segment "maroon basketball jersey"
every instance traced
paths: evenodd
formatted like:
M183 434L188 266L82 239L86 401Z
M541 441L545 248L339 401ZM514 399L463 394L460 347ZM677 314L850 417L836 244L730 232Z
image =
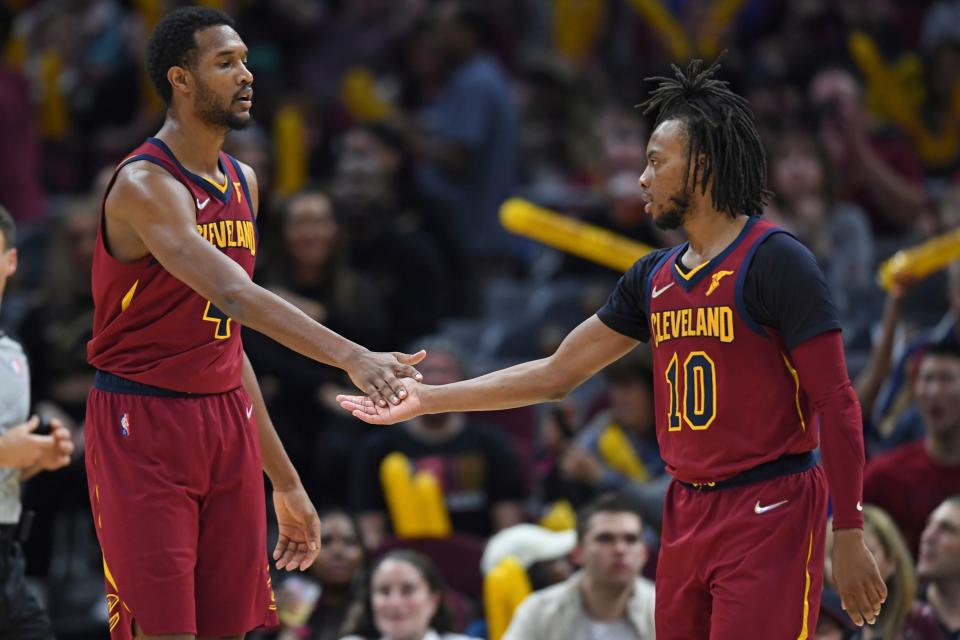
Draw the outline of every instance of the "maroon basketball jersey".
M690 272L676 266L685 244L667 253L653 269L645 291L654 358L656 422L661 454L672 475L685 482L702 483L719 481L786 454L808 452L817 446L816 426L812 424L813 408L802 390L780 334L772 328L759 326L746 312L742 285L755 250L768 235L783 231L758 218L751 218L735 241L718 256Z
M95 307L93 338L88 344L88 360L94 367L137 382L176 391L192 393L222 393L241 385L242 349L239 326L215 306L169 273L151 255L129 264L116 260L105 246L103 213L93 262L92 285ZM258 237L248 186L237 161L221 151L218 161L226 182L219 185L184 168L166 144L157 138L149 138L121 163L116 171L132 162L145 161L160 165L189 190L195 203L198 233L241 266L252 277L257 249Z

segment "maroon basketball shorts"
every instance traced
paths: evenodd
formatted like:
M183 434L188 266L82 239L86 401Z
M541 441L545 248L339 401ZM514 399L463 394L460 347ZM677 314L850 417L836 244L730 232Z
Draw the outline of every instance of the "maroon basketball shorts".
M666 495L661 547L656 577L656 627L658 640L737 640L762 637L767 640L794 640L814 637L823 582L827 487L822 467L816 466L801 472L732 488L699 490L674 480Z
M241 634L256 628L277 625L276 608L270 583L266 543L265 500L259 441L251 400L243 388L214 396L168 397L105 390L101 382L114 376L98 374L98 383L88 396L86 428L86 466L91 506L104 561L110 631L113 640L132 639L132 622L147 635L186 634L217 637Z

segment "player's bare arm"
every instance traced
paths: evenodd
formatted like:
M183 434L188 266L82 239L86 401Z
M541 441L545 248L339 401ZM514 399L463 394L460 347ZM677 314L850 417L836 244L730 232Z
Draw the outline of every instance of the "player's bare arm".
M244 353L242 375L243 385L251 399L253 415L257 424L263 467L273 487L273 498L279 530L279 536L273 555L278 570L306 569L313 564L319 552L321 525L317 513L302 484L299 476L286 453L268 414L258 381L248 357Z
M442 386L413 384L409 399L399 407L377 406L369 396L337 396L342 408L361 420L373 424L392 424L421 414L506 409L561 399L598 371L636 347L638 341L616 332L608 327L595 315L582 323L567 336L554 354L546 358L523 363L473 379Z
M407 394L400 377L420 377L413 367L425 354L378 353L372 352L315 322L294 306L251 281L242 267L204 240L196 230L195 208L190 193L161 168L139 161L122 169L106 201L106 236L110 251L119 260L129 262L151 255L172 275L212 302L237 322L263 333L291 349L320 362L338 367L347 372L354 384L383 406L389 401L398 404Z

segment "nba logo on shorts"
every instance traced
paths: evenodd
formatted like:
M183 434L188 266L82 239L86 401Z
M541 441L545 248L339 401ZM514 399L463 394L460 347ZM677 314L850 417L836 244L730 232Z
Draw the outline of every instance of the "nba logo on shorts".
M129 431L130 425L129 414L125 413L122 413L120 419L120 428L121 434L125 437L129 437Z

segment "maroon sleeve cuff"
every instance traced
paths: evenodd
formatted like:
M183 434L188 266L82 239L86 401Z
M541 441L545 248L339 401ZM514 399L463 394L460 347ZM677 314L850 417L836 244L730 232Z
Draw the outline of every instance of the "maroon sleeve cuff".
M832 498L833 512L833 530L863 527L861 505L863 486L863 472L865 460L861 410L847 372L840 331L831 331L816 336L795 347L791 353L802 387L813 403L820 420L821 452Z

